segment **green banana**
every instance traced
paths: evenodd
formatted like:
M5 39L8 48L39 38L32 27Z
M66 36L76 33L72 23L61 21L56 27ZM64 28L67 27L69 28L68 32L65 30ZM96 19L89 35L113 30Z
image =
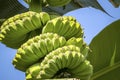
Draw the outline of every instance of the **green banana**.
M65 53L64 55L62 55L60 56L61 64L62 62L61 68L65 68L67 64L67 61Z
M23 19L24 28L29 31L36 29L35 28L35 27L32 22L30 18L28 17L27 17Z
M69 39L66 43L66 45L74 45L80 48L82 47L83 43L83 39L81 38L77 38L73 37Z
M64 20L63 22L63 26L60 32L63 37L63 34L66 39L72 38L67 35L70 35L70 32L67 31L70 31L71 25L70 27L70 23L71 21ZM57 27L57 26L56 25L56 27Z
M53 25L52 21L49 21L45 26L44 28L43 26L42 33L53 32L54 28L54 23ZM47 25L47 26L46 27L46 25Z
M59 40L60 43L58 44L61 46L66 44L66 39L64 37L60 37Z
M34 26L38 28L40 28L41 27L42 29L42 24L41 19L42 21L41 15L40 15L36 13L37 14L35 14L31 16L31 20ZM41 12L41 14L42 14L42 13ZM44 16L44 18L45 18L45 17ZM48 20L49 20L49 19L48 18Z
M70 21L69 24L70 28L66 34L67 36L72 37L76 34L75 31L76 31L76 27L74 27L76 23L74 21Z
M52 32L57 33L61 30L61 28L63 25L62 20L58 18L55 18L57 19L53 21L54 27L54 31ZM59 27L56 27L54 26L59 25Z
M83 38L77 38L73 37L67 41L66 44L67 45L74 45L80 48L80 52L86 57L88 53L90 50L90 49L87 44L83 41Z
M73 60L71 62L70 66L69 64L69 69L73 68L71 69L73 69L79 65L79 64L85 60L85 58L80 52L79 56L77 53L76 55L76 51L73 51L73 56L72 54ZM76 63L76 64L75 65L75 63Z
M73 59L72 54L78 53L76 52L66 51L65 53L66 57L67 62L66 60L67 64L66 63L65 67L69 67L70 66ZM62 60L62 59L61 58L61 60Z
M80 78L82 80L89 80L89 79L93 72L93 68L89 61L88 60L84 60L86 61L82 62L82 64L81 64L77 67L72 70L73 69L70 70L72 74L75 74L71 76L74 76L72 77Z
M29 80L34 79L39 72L40 68L40 64L38 63L35 64L29 67L26 71L26 80ZM31 74L32 74L32 75L31 76Z
M81 48L79 49L81 49L81 53L86 57L87 57L88 53L91 51L87 44L84 42Z
M84 35L83 29L82 29L80 24L77 22L76 21L76 26L77 32L76 30L77 33L73 36L77 38L78 37L79 37L83 38L83 33Z
M58 48L60 46L59 39L57 38L53 38L53 42L52 40L54 47L54 49Z
M42 12L38 15L40 15L40 19L41 19L43 25L45 25L48 21L49 19L50 21L50 15L49 14L45 12Z
M49 64L49 66L52 66L56 72L58 69L58 68L55 63L55 61L50 61Z
M54 48L52 41L48 38L46 38L45 41L47 45L47 52L50 52L55 49Z

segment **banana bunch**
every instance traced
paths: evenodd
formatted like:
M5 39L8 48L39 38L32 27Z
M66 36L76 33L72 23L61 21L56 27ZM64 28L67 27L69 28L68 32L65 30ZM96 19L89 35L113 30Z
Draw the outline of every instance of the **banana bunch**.
M43 33L45 34L41 34L40 36L35 36L34 38L30 39L19 48L16 55L15 54L15 58L13 60L13 64L15 67L16 68L22 71L26 71L27 68L33 64L41 60L50 52L56 49L65 45L66 41L67 40L63 37L56 34L50 33Z
M0 41L5 44L7 44L5 45L12 48L16 48L14 49L18 48L29 39L35 36L40 34L41 32L41 30L43 27L47 22L48 21L50 20L50 17L48 13L44 12L38 13L32 11L28 11L30 12L27 12L20 14L14 16L10 18L4 22L0 29Z
M65 37L67 40L71 38L71 37L75 37L78 38L79 37L83 37L83 31L80 24L76 21L76 19L70 16L67 17L63 16L65 17L61 17L55 18L53 19L48 21L47 23L43 28L42 33L46 33L49 32L56 33L60 35Z
M67 45L69 46L65 46L57 49L51 52L47 55L46 56L42 62L39 62L33 65L29 68L28 69L26 72L26 80L39 80L43 79L58 78L68 77L73 78L77 78L83 80L89 80L90 76L91 76L92 72L93 69L91 64L90 64L88 60L86 60L84 56L80 53L80 51L79 47L78 47L74 45Z
M26 80L37 80L55 78L77 78L83 80L89 80L93 70L92 66L88 60L86 60L87 55L90 50L86 43L83 40L83 31L80 25L76 20L76 19L70 16L64 16L62 17L58 17L53 19L46 22L45 26L42 27L41 34L30 39L20 46L20 47L17 51L17 55L16 53L15 57L12 62L15 68L24 72L26 72Z
M45 12L41 12L39 13L31 11L29 11L24 13L16 15L10 18L4 22L0 29L0 41L6 45L7 46L13 48L18 48L17 53L14 58L12 63L16 69L26 72L26 80L37 80L55 78L77 78L83 80L89 80L93 70L92 66L88 60L86 58L90 50L87 44L84 42L83 37L83 31L80 24L76 21L76 19L70 16L59 16L55 14L55 16L53 13L49 14ZM55 2L59 5L52 5L55 1L49 0L44 0L49 4L53 6L64 5L61 3L67 3L71 1L69 0L67 1L63 0L63 2L59 0ZM32 0L27 0L30 1Z

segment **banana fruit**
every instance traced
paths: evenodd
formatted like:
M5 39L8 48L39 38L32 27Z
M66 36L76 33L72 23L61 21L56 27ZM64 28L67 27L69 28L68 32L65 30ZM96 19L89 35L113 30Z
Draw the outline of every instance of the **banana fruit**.
M92 66L88 60L86 60L83 62L77 67L73 69L70 69L71 74L73 74L72 77L78 78L82 80L89 80L91 75L92 75L93 71L93 67Z
M68 41L67 39L66 45L74 45L80 48L80 51L86 58L89 52L90 52L90 48L88 46L83 40L83 38L77 38L74 37L70 38Z
M26 72L26 80L34 80L36 75L39 73L40 67L40 63L35 63L37 64L34 64L27 69Z

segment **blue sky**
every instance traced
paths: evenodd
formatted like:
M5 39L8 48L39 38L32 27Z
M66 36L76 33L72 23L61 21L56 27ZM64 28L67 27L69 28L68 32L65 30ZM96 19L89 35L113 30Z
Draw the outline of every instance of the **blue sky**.
M80 23L84 29L85 35L85 41L89 44L93 37L97 35L103 28L114 21L118 19L120 19L120 8L115 8L111 5L112 4L107 1L109 0L99 0L99 2L109 14L113 16L115 18L113 18L102 12L101 11L90 7L76 10L68 13L64 15L74 16ZM13 66L11 62L12 62L12 58L13 59L16 52L16 50L6 47L5 45L0 43L0 80L25 80L25 74L23 72L16 70ZM20 2L23 0L19 0Z

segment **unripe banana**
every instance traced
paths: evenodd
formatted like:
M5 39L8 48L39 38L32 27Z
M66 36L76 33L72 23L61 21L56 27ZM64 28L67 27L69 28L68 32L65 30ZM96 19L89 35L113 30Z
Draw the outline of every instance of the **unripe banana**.
M75 54L77 52L74 51L72 56L73 58L72 62L71 60L71 65L69 65L69 69L73 68L71 69L73 69L78 66L79 66L79 64L85 60L85 57L80 53L79 55ZM75 65L75 63L76 63L76 64Z
M75 38L79 37L83 37L83 32L81 27L79 23L77 22L75 22L77 21L73 19L75 18L64 17L63 15L63 17L59 17L51 20L45 25L42 31L42 33L53 32L51 33L56 33L60 35L65 37L66 39L70 39L72 37L77 37Z
M52 41L48 38L46 38L45 41L47 45L47 52L52 52L50 51L54 50L54 46L52 45L54 45Z
M40 63L37 63L29 67L26 71L26 80L29 80L33 79L34 80L34 79L39 72L40 68Z
M69 22L66 20L63 21L62 19L62 24L63 24L60 28L59 32L57 32L61 35L65 35L66 34L69 29ZM67 36L63 36L65 37ZM58 25L58 27L59 27L59 26ZM64 29L64 27L65 27L65 28Z
M66 63L65 67L69 67L70 66L73 59L72 54L78 53L73 51L71 51L73 52L69 51L64 52L66 53L66 57L65 55L67 62L66 60L67 64ZM61 60L62 60L62 59L61 58ZM63 66L63 68L64 68L64 67Z
M37 12L35 15L31 15L31 20L34 26L38 28L42 27L43 26L39 26L43 24L42 21L42 19L46 17L47 21L49 20L48 15L46 12L46 14L47 16L42 16L41 14L45 14L45 12L41 12L39 15ZM44 24L46 24L45 22Z
M53 6L63 6L68 4L71 0L44 0L46 1L48 5Z
M68 30L65 34L64 36L66 36L73 37L76 33L75 34L76 27L74 27L76 23L74 21L70 21L69 24L70 28ZM71 35L71 33L72 33L72 34Z
M52 40L54 47L54 49L58 48L60 46L59 39L57 38L53 38L53 42Z
M29 32L32 28L33 31L35 27L32 22L30 18L28 17L25 18L23 18L23 22L25 29L27 29Z
M50 52L53 50L54 50L65 45L66 41L66 40L65 38L60 36L56 34L50 33L44 33L46 34L42 34L39 36L34 37L30 39L19 48L15 57L13 61L13 65L15 65L18 70L17 66L18 68L20 64L21 65L23 66L21 68L21 69L19 67L19 70L24 71L30 66L43 58ZM17 57L19 54L20 56L19 58ZM61 41L63 42L65 43L61 43ZM14 61L17 60L17 62ZM22 64L24 63L24 65L22 65ZM22 70L23 69L24 67L24 70Z
M5 21L1 27L0 32L0 41L6 45L7 46L13 48L18 48L30 38L35 36L41 33L41 30L43 27L47 22L48 21L50 20L50 17L48 13L44 12L38 13L30 11L28 12L27 12L20 14L14 16Z
M89 79L93 72L93 68L89 61L87 60L86 60L83 62L77 67L72 70L73 69L70 70L73 75L71 76L78 78L80 78L82 80L89 80Z
M59 40L59 45L62 46L66 44L66 39L64 37L60 37Z
M61 64L61 68L65 68L67 64L67 62L66 55L60 55ZM63 52L63 54L64 54L64 53Z
M83 40L83 38L77 38L73 37L67 41L66 44L67 45L74 45L80 48L80 52L86 57L88 53L90 50L88 46Z
M83 39L81 38L77 38L73 37L71 38L67 41L66 45L74 45L80 48L82 47L83 43Z
M57 33L61 30L61 29L63 25L62 21L58 18L56 18L56 21L55 19L53 23L54 25L54 31L52 32ZM59 27L55 27L57 25L59 25Z
M40 15L41 20L43 25L45 25L48 21L49 19L50 21L50 18L49 14L45 12L41 12Z
M83 29L82 29L80 24L78 23L80 22L76 22L75 25L77 27L74 27L78 30L76 31L74 36L76 37L80 37L83 38L83 33L84 35Z
M84 42L81 48L79 49L81 49L81 53L86 57L87 57L88 53L91 51L88 45Z
M49 21L46 25L48 26L43 27L42 33L53 32L54 32L54 25L52 21Z

